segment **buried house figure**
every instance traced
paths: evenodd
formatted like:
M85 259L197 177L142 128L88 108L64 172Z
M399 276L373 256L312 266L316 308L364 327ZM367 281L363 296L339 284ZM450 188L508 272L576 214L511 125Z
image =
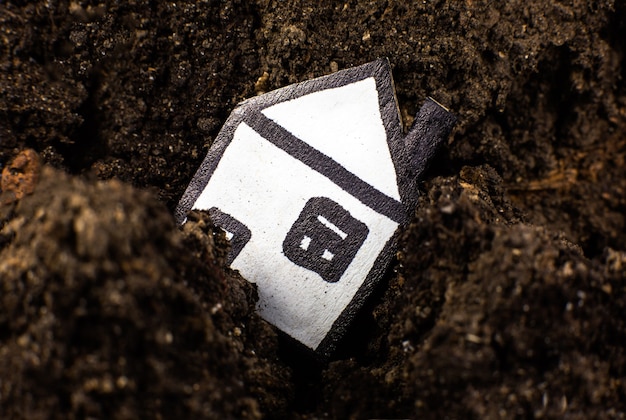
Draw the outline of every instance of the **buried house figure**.
M184 222L187 212L193 209L207 210L233 243L228 262L247 279L257 284L259 293L258 311L263 318L320 355L328 356L349 322L384 272L394 253L399 228L409 221L417 200L417 183L438 147L448 137L456 118L432 99L426 100L407 136L403 134L388 60L381 59L364 65L293 85L244 101L232 112L179 203L176 214L179 224Z

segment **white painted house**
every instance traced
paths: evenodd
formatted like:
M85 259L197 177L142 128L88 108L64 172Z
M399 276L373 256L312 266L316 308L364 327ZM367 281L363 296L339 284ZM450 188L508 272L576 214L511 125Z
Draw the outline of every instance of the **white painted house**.
M328 355L394 255L397 233L413 212L417 197L417 181L440 143L447 138L456 119L432 99L427 100L408 135L403 134L388 60L381 59L364 65L293 85L244 101L232 112L181 200L177 212L178 222L183 222L189 210L198 209L209 211L216 224L225 230L232 244L229 263L247 279L257 284L259 293L258 312L265 319L306 346L322 355Z

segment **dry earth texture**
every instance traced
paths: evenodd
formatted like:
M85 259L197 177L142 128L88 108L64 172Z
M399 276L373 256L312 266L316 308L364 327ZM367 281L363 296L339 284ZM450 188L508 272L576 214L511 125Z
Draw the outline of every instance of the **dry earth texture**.
M0 216L0 418L366 418L370 417L449 418L624 418L626 410L626 3L617 0L381 1L318 2L314 1L61 1L0 2L0 164L3 172ZM193 214L182 230L175 225L171 212L227 116L237 102L259 93L380 58L390 57L404 123L408 126L424 98L430 95L459 115L459 124L423 182L420 202L410 226L403 234L397 258L330 363L313 363L254 314L255 289L237 274L223 267L228 245L204 214Z

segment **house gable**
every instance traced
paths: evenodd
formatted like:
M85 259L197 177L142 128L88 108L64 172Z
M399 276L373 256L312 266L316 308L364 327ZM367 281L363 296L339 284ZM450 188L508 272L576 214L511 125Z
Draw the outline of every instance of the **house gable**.
M395 169L387 141L387 135L380 111L376 81L372 76L362 80L342 86L318 91L287 101L276 104L262 110L263 114L289 131L295 136L331 158L358 177L388 196L400 201L400 197Z

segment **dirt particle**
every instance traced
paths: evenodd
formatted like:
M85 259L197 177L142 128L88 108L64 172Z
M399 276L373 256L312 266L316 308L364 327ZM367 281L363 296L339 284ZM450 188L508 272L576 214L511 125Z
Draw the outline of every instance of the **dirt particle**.
M263 74L259 77L255 83L254 89L256 94L260 95L267 92L268 91L269 83L269 73L267 72L263 72Z
M41 169L41 165L39 157L35 151L31 149L27 149L20 152L2 171L2 177L0 185L2 193L1 200L3 204L7 204L22 199L25 195L33 193L39 179Z

